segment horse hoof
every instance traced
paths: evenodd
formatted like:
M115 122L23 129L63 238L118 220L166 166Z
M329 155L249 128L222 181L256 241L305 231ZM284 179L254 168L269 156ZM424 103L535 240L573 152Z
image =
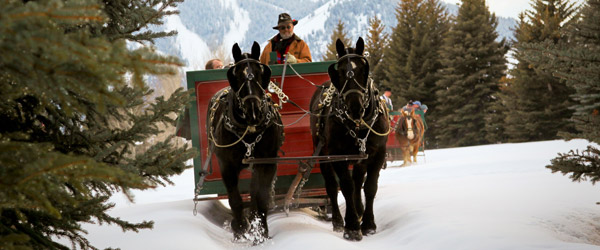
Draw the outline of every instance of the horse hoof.
M343 232L344 230L344 224L343 220L337 220L333 219L332 223L334 232Z
M344 239L351 241L361 241L362 239L362 234L360 230L346 230L343 235Z
M368 229L364 229L363 228L362 233L364 236L373 235L376 233L376 229L372 228Z
M244 234L234 233L233 242L246 242L247 240L246 236Z
M254 238L252 241L252 242L254 246L262 244L266 242L267 241L272 239L272 237L266 236L261 236L263 237Z

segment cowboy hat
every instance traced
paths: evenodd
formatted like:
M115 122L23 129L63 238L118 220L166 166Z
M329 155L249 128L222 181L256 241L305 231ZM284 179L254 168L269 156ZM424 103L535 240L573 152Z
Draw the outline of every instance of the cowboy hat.
M290 22L294 25L295 25L299 22L296 20L291 18L291 16L287 13L280 13L278 19L278 25L273 27L273 29L278 30L281 25L282 24Z

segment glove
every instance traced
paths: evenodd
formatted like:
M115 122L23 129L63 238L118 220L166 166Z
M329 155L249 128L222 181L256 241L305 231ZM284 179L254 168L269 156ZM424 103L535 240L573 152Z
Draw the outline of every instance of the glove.
M297 63L297 60L295 56L291 54L288 53L286 56L288 64L289 63Z

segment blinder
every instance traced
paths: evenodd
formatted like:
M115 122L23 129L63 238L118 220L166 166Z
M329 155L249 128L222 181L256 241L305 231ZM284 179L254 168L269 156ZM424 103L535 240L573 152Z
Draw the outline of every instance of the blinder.
M243 63L247 63L249 71L246 76L246 81L251 81L253 80L255 76L254 75L252 71L251 73L250 63L257 63L259 64L262 71L261 73L260 71L262 78L262 82L259 83L259 85L263 90L266 89L270 81L271 74L271 70L269 66L261 63L257 60L252 58L247 58L242 60L241 60L233 65L232 67L228 69L227 73L227 77L229 82L232 83L236 81L235 77L234 72L237 66Z
M248 58L246 55L246 58L239 61L234 64L231 68L227 70L227 77L230 84L235 95L238 100L238 104L242 110L245 110L243 103L249 99L256 99L260 104L261 109L265 106L264 96L265 90L269 84L271 75L271 71L270 67L253 58ZM261 91L260 95L252 94L247 95L243 97L239 95L242 88L247 84L252 84L250 83L255 83L260 87ZM234 84L237 83L236 75L234 73L237 67L243 67L243 64L246 64L246 72L243 83L236 89L233 88ZM259 64L261 71L256 73L261 74L261 82L257 82L255 74L250 66L251 63Z
M342 100L346 100L347 96L354 93L359 95L363 101L362 108L362 116L370 104L369 99L374 93L372 84L370 84L368 76L369 68L369 64L365 57L361 55L353 53L348 53L338 59L338 61L328 67L328 73L333 84L339 86L341 85L338 73L338 67L340 62L347 59L346 79L345 81L339 90L339 93ZM358 58L363 61L365 66L364 71L365 69L364 79L355 79L356 74L352 68L350 60L354 58ZM354 81L360 89L352 89L345 91L346 86L349 81ZM341 105L346 106L342 102ZM362 82L364 86L361 84Z
M368 60L364 56L352 53L343 56L338 59L336 63L334 63L328 67L328 74L331 80L335 85L339 85L338 66L340 62L344 60L348 60L346 75L347 79L353 79L363 90L367 90L369 88L368 83L368 73L370 69ZM354 78L355 74L352 69L350 59L359 57L363 61L365 66L367 74L364 75L364 79L360 79L363 81L358 81ZM362 82L367 85L363 86L358 82ZM342 87L340 91L341 92L345 89Z

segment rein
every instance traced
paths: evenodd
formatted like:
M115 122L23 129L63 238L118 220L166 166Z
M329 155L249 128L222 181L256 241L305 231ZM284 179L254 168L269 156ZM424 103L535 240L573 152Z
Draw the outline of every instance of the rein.
M264 100L259 97L258 95L254 94L250 94L240 99L240 92L244 87L244 86L253 82L256 83L261 90L261 93L265 93L265 91L261 84L256 81L252 81L256 78L255 77L250 66L250 63L256 63L261 64L258 60L252 58L248 58L246 54L246 58L234 64L231 68L232 71L239 65L246 63L247 65L245 72L245 80L239 88L235 93L235 95L238 101L238 105L241 110L246 111L243 103L250 99L254 99L258 100L261 105L258 109L262 109L265 104ZM243 111L243 117L245 115Z
M362 154L366 154L366 142L371 132L378 136L387 136L391 131L391 127L388 123L388 130L382 133L373 130L373 126L379 117L380 113L387 114L387 112L383 112L382 104L376 100L374 93L373 81L368 75L368 61L361 55L350 53L339 58L335 64L331 65L329 70L330 75L337 70L334 66L345 60L349 60L346 66L347 69L345 82L342 87L338 92L333 84L326 90L320 105L331 107L331 111L346 128L348 132L356 141ZM363 102L361 108L360 120L353 120L348 112L348 108L345 103L347 98L350 94L358 94ZM361 84L354 71L351 60L353 58L359 58L365 61L366 65L367 76L365 82ZM357 132L361 125L368 129L364 138L359 138ZM358 88L345 91L348 83L353 81ZM347 119L355 123L356 127L352 128L344 121ZM368 110L371 115L371 118L364 117ZM375 104L371 105L372 101ZM376 102L380 105L375 105Z
M273 124L283 126L277 123L278 112L269 102L271 94L266 92L256 78L249 63L256 63L261 64L258 60L250 58L246 58L237 62L227 73L233 75L233 70L240 65L247 64L247 66L244 70L245 78L237 91L229 93L229 87L223 90L210 102L214 103L210 109L209 118L211 122L214 120L216 112L222 99L227 103L216 125L211 125L209 129L209 139L217 148L226 148L234 146L242 142L247 149L245 155L247 158L252 156L255 145L261 140L264 132ZM246 125L236 121L234 114L234 100L237 100L237 108L242 110L241 114L237 113L242 119L246 119L244 101L255 99L260 103L258 107L262 114L258 123L260 125ZM215 127L222 127L239 138L236 141L228 144L220 144L215 140L214 133ZM260 89L261 95L254 94L251 90L248 95L240 98L240 93L244 86L252 83L257 84ZM244 140L247 135L259 131L253 142L249 143ZM240 136L241 128L244 131ZM262 75L264 72L260 72Z

